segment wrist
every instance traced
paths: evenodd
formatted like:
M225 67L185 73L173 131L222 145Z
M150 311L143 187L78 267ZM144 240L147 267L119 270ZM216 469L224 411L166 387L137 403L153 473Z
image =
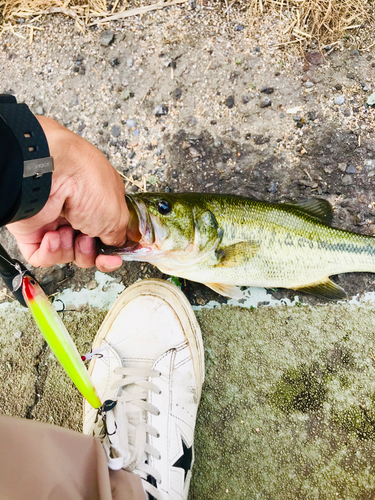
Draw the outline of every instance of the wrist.
M44 132L49 146L50 154L54 160L54 171L52 179L53 183L55 183L57 179L68 179L78 174L77 170L74 166L77 161L76 139L76 135L52 119L42 116L36 116L36 117Z

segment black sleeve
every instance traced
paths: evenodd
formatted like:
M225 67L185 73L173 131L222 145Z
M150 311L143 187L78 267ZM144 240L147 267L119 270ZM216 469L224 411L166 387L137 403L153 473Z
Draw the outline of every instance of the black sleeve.
M10 222L16 213L21 203L21 197L23 174L23 157L21 149L13 133L4 120L0 116L0 227Z

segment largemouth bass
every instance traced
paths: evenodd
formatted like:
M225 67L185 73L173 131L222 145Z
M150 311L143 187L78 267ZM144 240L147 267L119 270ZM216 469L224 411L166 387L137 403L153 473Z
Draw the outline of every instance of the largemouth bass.
M331 299L343 298L345 294L343 289L330 280L329 276L348 272L375 271L375 238L330 227L332 209L328 201L316 199L305 200L294 204L273 204L231 195L205 194L167 194L143 193L134 195L126 195L130 213L129 231L135 241L129 241L123 249L102 246L101 251L106 254L120 254L124 260L134 260L152 263L164 273L202 283L225 296L237 298L243 296L239 286L278 287L295 289Z

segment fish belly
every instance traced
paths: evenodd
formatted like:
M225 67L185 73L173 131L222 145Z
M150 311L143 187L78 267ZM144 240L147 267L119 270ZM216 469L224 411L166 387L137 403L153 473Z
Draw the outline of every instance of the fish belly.
M324 226L317 226L310 223L302 230L294 231L289 229L271 225L255 227L245 230L241 228L242 232L227 230L220 249L246 240L257 242L259 246L258 250L250 259L244 254L242 260L238 255L236 262L220 262L217 257L218 253L212 254L203 261L189 268L175 268L156 264L163 272L201 283L218 283L231 285L294 288L299 288L325 280L329 276L349 272L355 272L364 271L375 272L375 246L373 238Z

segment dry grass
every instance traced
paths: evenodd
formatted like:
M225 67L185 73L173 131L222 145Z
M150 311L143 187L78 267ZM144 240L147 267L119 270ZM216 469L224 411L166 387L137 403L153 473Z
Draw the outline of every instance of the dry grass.
M285 45L297 43L304 47L313 39L318 40L319 44L323 44L335 42L372 19L373 7L373 0L222 0L218 0L216 7L229 17L229 12L238 9L244 13L249 20L249 24L255 26L261 22L264 15L271 13L278 14L284 23L285 28L280 35L280 45ZM156 4L151 0L123 0L0 0L0 35L2 30L10 30L17 34L14 28L20 18L35 22L35 16L42 16L48 14L61 13L75 19L77 28L83 30L83 26L114 19L119 19L142 13L148 10L153 9L155 5L160 8L166 5L186 2L189 0L176 0L168 1L163 4L161 0Z
M359 28L372 19L373 7L373 0L250 0L247 10L250 20L255 21L260 19L262 15L271 12L277 13L286 20L286 27L282 34L281 44L301 42L308 42L314 38L321 44L331 43L340 39L354 30Z

